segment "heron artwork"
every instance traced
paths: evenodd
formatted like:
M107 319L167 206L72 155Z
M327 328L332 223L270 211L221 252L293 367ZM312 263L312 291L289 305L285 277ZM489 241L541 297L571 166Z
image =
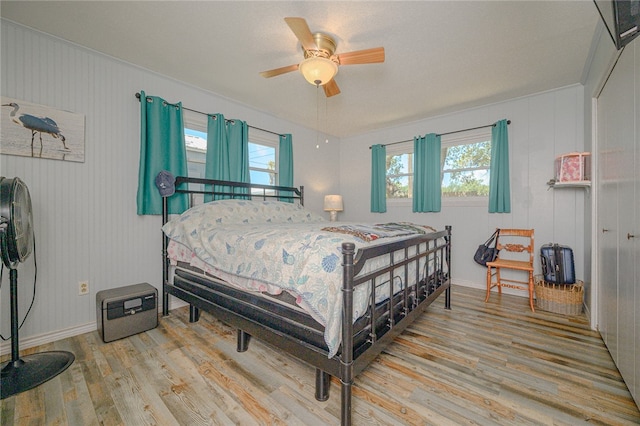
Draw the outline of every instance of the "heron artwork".
M21 114L17 116L16 115L20 107L17 103L12 102L1 106L8 106L13 107L13 111L9 114L13 122L31 131L32 133L31 147L33 151L33 145L36 133L39 133L40 142L42 151L43 144L42 137L42 133L50 134L53 138L60 139L65 150L70 151L66 144L64 135L61 132L56 122L48 117L38 117L28 114Z

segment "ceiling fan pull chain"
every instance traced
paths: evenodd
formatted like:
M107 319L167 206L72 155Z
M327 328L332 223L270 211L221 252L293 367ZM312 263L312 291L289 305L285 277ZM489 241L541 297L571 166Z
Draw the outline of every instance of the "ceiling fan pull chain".
M319 149L319 90L320 86L318 83L316 86L316 149Z

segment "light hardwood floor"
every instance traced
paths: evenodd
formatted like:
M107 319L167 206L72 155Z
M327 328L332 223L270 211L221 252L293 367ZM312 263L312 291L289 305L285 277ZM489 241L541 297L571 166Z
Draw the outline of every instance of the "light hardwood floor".
M640 414L598 334L589 329L585 316L570 317L541 311L530 313L527 298L493 294L489 303L484 303L484 291L453 286L452 311L445 311L442 296L356 379L353 404L355 425L448 424L513 425L640 424ZM105 345L95 331L26 351L67 350L76 354L76 360L67 371L39 387L1 401L1 424L6 425L95 425L199 424L237 425L271 424L280 425L326 425L339 423L340 403L338 383L333 380L329 401L321 403L314 400L314 369L253 339L247 352L235 353L235 331L204 313L197 324L189 324L187 308L180 308L161 320L158 328Z

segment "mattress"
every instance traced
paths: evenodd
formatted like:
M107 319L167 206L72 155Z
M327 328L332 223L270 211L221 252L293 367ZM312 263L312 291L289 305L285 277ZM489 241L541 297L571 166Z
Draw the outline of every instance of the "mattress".
M231 310L266 326L329 352L327 344L324 337L325 333L324 327L314 319L297 304L294 296L284 292L278 295L273 295L266 292L244 290L228 283L221 279L187 264L180 262L174 269L174 282L175 286L210 301L214 301L219 307ZM354 352L355 356L366 349L371 340L371 309L368 309L359 319L354 322ZM381 302L375 306L376 324L376 335L381 336L388 329L389 317L389 303ZM399 321L403 311L404 305L401 294L397 294L393 301L394 321ZM409 304L413 303L416 292L412 288L409 294ZM432 288L432 292L440 285L436 283Z

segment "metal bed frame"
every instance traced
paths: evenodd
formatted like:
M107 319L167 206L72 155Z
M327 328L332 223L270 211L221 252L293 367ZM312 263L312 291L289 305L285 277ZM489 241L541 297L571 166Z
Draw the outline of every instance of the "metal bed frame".
M451 260L451 225L443 231L414 237L408 239L361 249L356 252L354 243L342 243L343 286L342 339L341 348L335 356L328 358L328 351L300 338L293 337L284 330L271 325L258 321L247 314L246 303L219 292L210 290L191 282L181 288L170 281L170 262L167 256L168 239L163 233L163 316L169 315L169 294L190 304L190 322L198 321L200 310L208 312L220 320L238 329L237 338L237 351L242 352L247 350L250 337L253 336L308 363L316 368L316 399L323 402L329 398L330 376L337 376L341 381L341 425L346 426L351 425L352 403L352 387L356 376L398 335L421 314L440 294L445 293L445 308L450 310ZM296 200L302 204L304 200L303 186L299 188L243 183L196 178L176 177L175 194L189 194L191 207L197 195L220 195L233 198ZM365 342L354 346L353 305L353 291L359 284L372 286L370 307L367 320L368 336ZM414 285L407 286L384 302L384 315L380 317L380 304L375 304L376 278L388 276L393 282L400 268L405 283L409 282L409 264L416 261ZM361 272L366 260L388 255L390 265L367 274ZM433 262L435 272L427 276L420 276L420 259L429 256L424 262ZM168 222L167 198L163 197L162 223ZM242 305L244 309L231 309L228 303ZM403 253L402 261L397 260L397 252ZM226 304L219 301L226 299ZM176 276L174 280L182 279Z

